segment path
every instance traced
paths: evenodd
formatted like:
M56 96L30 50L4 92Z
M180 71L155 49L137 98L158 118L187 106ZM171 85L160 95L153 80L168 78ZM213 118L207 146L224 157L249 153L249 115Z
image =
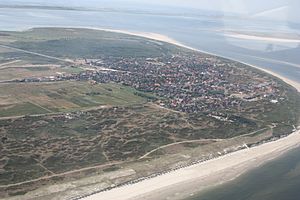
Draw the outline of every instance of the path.
M161 146L157 148L152 150L139 158L139 160L145 158L156 151L160 149L162 149L175 145L189 143L203 142L208 141L216 142L226 140L224 139L200 139L198 140L190 140L177 142ZM258 130L257 130L250 133L244 134L245 135L240 135L235 137L229 138L227 139L234 139L247 136L252 135L260 131L266 130L268 128L263 128Z
M17 51L26 53L39 56L47 58L56 60L65 62L74 64L76 63L70 60L60 58L56 57L43 54L30 51L17 48L1 44L0 43L0 47L9 49Z
M139 160L145 158L149 155L158 150L161 149L175 145L187 143L203 142L210 141L214 142L218 141L222 141L224 139L201 139L197 140L190 140L177 142L161 146L157 148L152 150L139 158Z
M15 64L16 63L21 62L21 60L15 60L13 61L12 61L0 64L0 69L4 69L8 68L7 65Z
M77 173L93 169L95 169L112 166L115 165L122 164L131 161L121 161L117 162L113 162L105 164L93 166L91 167L87 167L75 170L69 171L63 173L55 174L48 176L41 177L39 178L26 181L10 184L4 185L0 185L0 188L6 188L15 186L19 186L24 184L28 184L39 181L46 180L52 178L59 177L72 174L75 173Z

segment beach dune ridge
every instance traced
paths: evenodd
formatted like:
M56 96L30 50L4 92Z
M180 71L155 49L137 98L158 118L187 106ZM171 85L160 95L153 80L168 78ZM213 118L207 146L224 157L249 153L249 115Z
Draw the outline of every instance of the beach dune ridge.
M294 148L300 146L300 132L299 130L285 137L272 142L265 143L261 145L247 149L240 150L238 151L187 167L183 168L149 179L130 185L120 187L107 191L99 193L81 199L90 200L105 200L109 199L120 200L139 200L137 199L150 200L167 199L167 197L173 196L172 199L180 199L188 196L195 191L200 191L210 186L214 186L227 181L234 179L247 170L252 169L264 163L269 160L273 159Z

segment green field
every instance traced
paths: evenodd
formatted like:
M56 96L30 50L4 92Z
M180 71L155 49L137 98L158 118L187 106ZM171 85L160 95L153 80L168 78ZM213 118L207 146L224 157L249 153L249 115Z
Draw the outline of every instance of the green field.
M83 70L78 66L73 66L69 63L64 62L39 56L21 52L14 51L10 52L0 52L0 81L4 80L21 79L32 77L40 77L57 75L59 73L77 73ZM0 50L5 49L0 47Z
M134 89L116 84L94 84L87 82L64 81L64 82L45 83L3 84L0 85L1 96L0 105L0 117L17 116L21 115L38 114L58 112L68 112L80 109L87 109L92 107L107 106L125 106L137 104L141 104L147 102L147 98L143 97Z
M177 47L170 45L166 43L134 36L118 33L85 29L45 28L36 28L23 32L0 32L6 34L5 38L8 40L14 41L9 43L10 46L22 49L41 53L52 56L56 56L62 58L80 58L84 57L89 58L98 58L102 56L131 57L155 57L166 54L182 51Z

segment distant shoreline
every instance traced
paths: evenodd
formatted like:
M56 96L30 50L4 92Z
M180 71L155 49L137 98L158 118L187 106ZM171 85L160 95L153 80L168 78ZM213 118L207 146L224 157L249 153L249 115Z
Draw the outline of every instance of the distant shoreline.
M225 36L233 38L248 40L264 41L271 42L288 43L299 43L300 41L300 39L281 38L277 37L263 36L252 35L237 33L226 33Z

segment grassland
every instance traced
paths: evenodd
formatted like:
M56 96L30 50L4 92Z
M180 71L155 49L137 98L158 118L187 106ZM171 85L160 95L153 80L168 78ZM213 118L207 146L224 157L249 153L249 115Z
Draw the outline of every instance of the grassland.
M74 73L82 71L79 66L73 66L68 63L61 62L57 60L50 59L34 55L28 54L23 52L11 51L7 52L1 51L1 49L8 50L4 48L0 48L0 76L0 81L16 79L22 79L30 77L39 77L56 75L59 73Z
M137 104L141 104L147 102L146 98L141 97L136 90L116 84L94 84L87 82L63 81L64 82L41 83L27 83L1 84L0 87L1 94L0 107L0 117L4 117L26 115L62 112L68 112L81 109L87 109L92 107L107 106L125 106Z
M8 44L13 47L54 56L70 58L86 57L87 58L96 58L100 56L136 57L157 57L163 54L168 54L181 51L184 51L177 47L165 43L133 36L117 33L93 30L83 29L47 28L38 28L23 32L0 32L0 34L6 34L5 38L9 41L13 41Z
M7 48L0 46L0 80L20 79L30 77L37 77L55 75L58 73L78 73L81 69L81 64L71 63L77 59L90 58L94 59L108 56L119 57L156 57L167 54L169 55L183 50L165 43L152 40L148 40L138 37L118 33L114 33L102 31L83 29L46 28L37 28L28 31L18 32L0 31L0 45L7 45L15 48L58 58L63 60L58 60L39 56L32 54ZM40 68L45 64L49 68ZM15 63L9 63L13 61L19 61ZM64 63L63 59L69 60Z

